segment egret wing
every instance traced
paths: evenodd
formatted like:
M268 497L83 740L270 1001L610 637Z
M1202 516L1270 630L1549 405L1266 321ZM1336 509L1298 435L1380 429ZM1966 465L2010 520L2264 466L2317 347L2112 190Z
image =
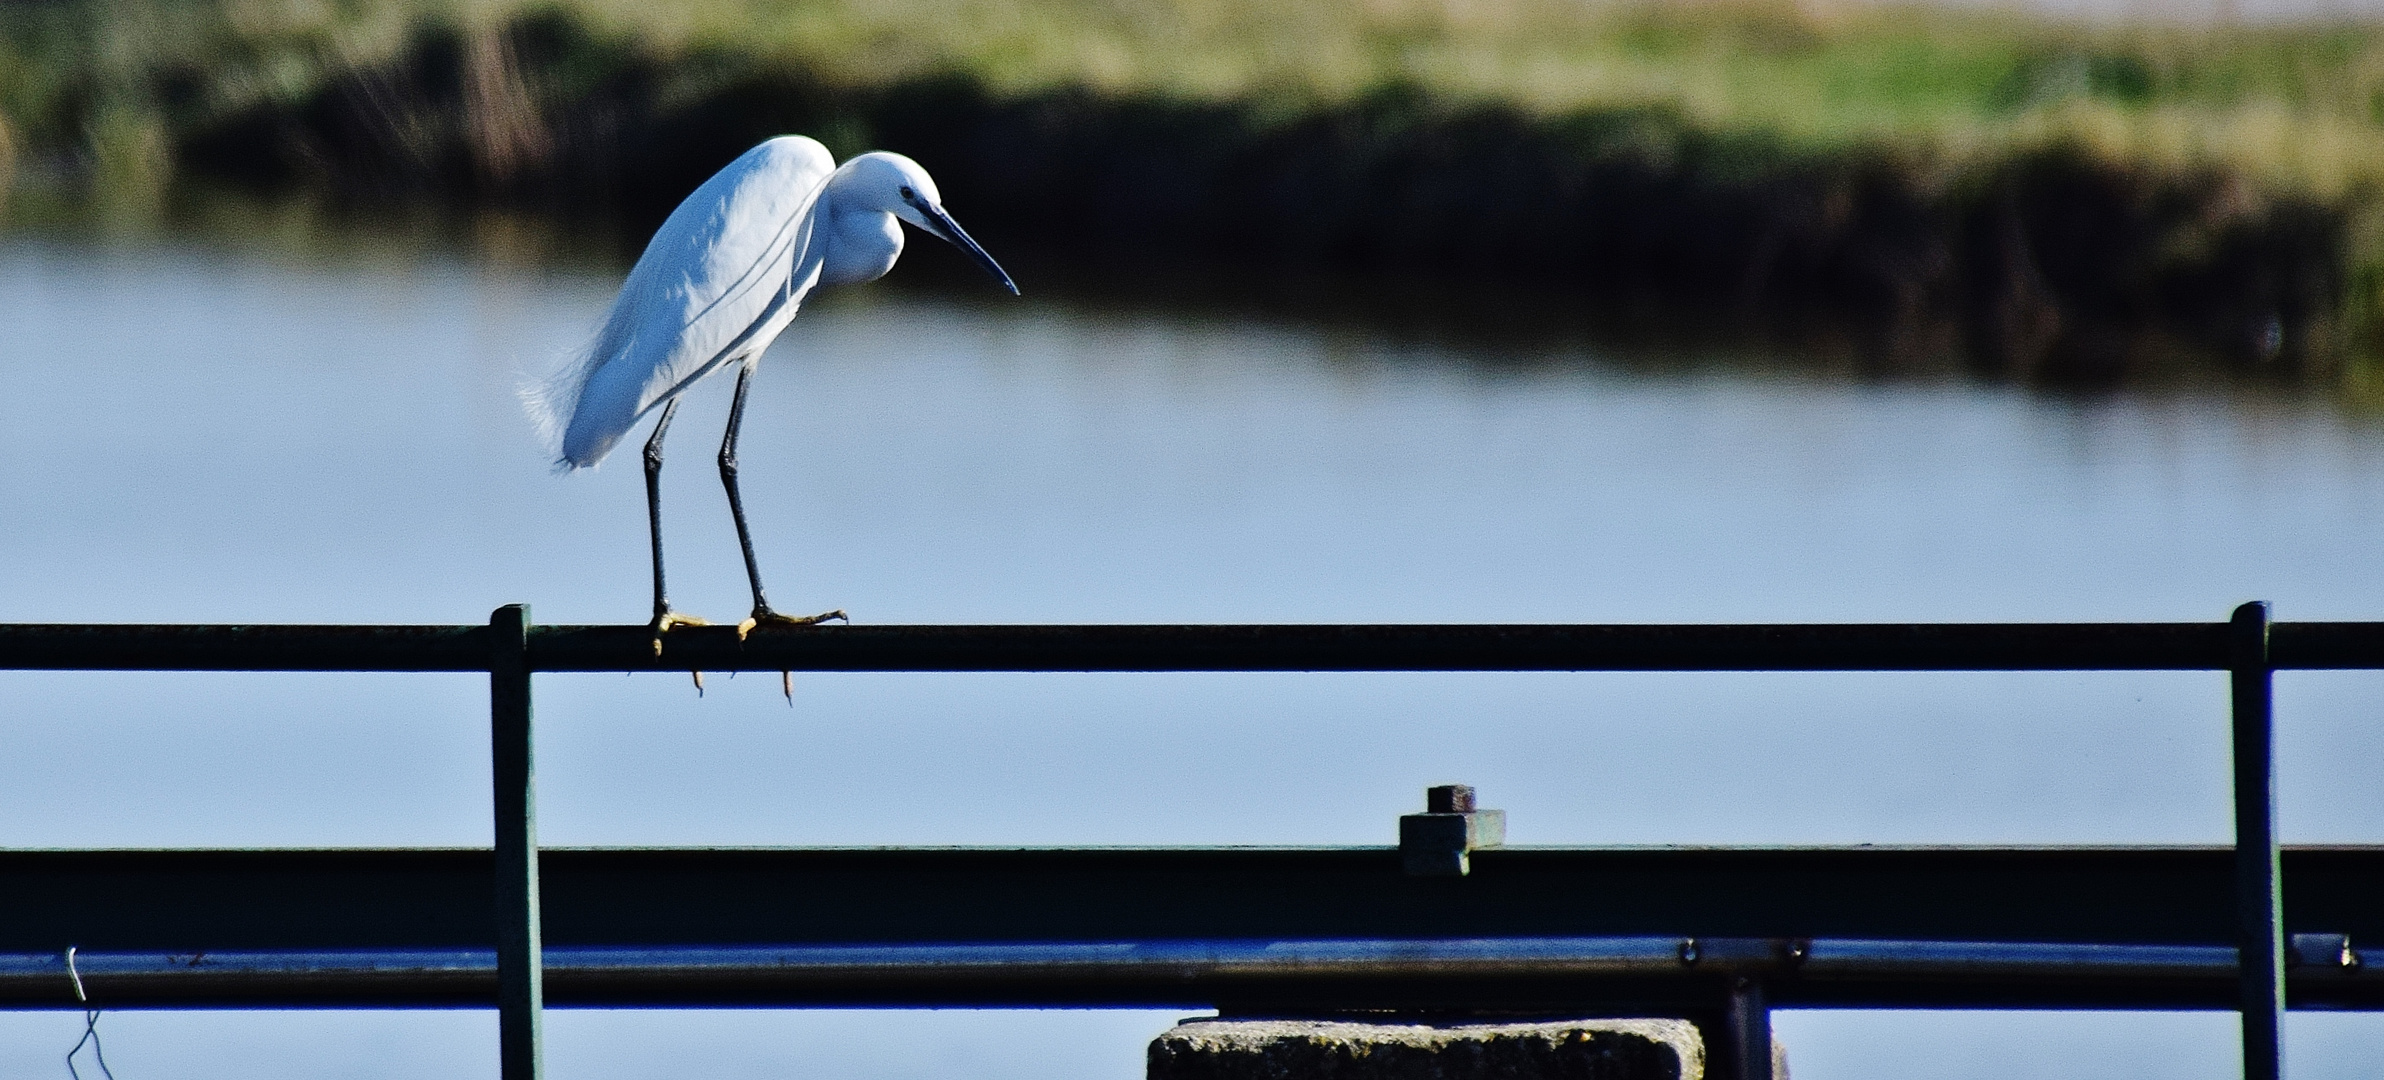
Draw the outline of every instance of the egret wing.
M835 163L824 147L807 137L787 136L763 142L704 183L668 217L632 269L591 346L542 396L551 429L560 429L560 466L579 469L599 462L640 418L697 379L766 345L817 281L820 259L808 257L816 234L813 210Z

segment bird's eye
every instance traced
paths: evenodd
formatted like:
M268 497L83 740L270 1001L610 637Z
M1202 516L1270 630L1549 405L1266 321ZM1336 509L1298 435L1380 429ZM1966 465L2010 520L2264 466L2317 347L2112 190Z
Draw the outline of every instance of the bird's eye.
M899 193L902 198L907 201L915 201L916 195L913 189L909 186L903 186L899 188Z

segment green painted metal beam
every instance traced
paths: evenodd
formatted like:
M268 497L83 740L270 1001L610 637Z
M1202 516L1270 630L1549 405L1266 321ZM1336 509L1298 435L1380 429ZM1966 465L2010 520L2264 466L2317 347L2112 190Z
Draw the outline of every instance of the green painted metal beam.
M545 849L539 862L544 940L551 946L1140 940L1163 938L1415 938L1649 935L2234 945L2239 931L2230 847L2024 848L1505 848L1476 851L1470 877L1407 877L1395 848L1298 849ZM486 848L370 850L0 851L0 952L149 951L493 947L492 856ZM2384 847L2286 847L2283 856L2287 931L2348 934L2356 942L2384 941Z
M1469 877L1408 877L1395 848L1318 849L553 849L539 859L549 1002L588 1005L1141 1005L1291 1011L1377 1007L1680 1012L1712 1009L1741 978L1754 978L1774 1006L2229 1007L2236 1003L2234 863L2230 848L1490 849L1476 852ZM500 997L492 854L486 850L0 852L0 1004L57 1008L71 1002L57 957L72 943L117 1005L488 1005ZM2384 942L2384 848L2294 848L2284 851L2290 929ZM2366 949L2366 970L2318 962L2294 969L2296 1005L2384 1009L2384 953Z
M731 627L684 627L667 634L660 656L645 626L538 626L529 628L528 663L532 671L849 671L1934 670L2223 670L2230 666L2228 623L2055 624L1568 625L1555 624L829 626L761 629L741 641ZM487 671L491 651L485 626L124 625L0 624L0 670ZM2279 623L2271 628L2271 663L2278 670L2384 668L2384 623Z

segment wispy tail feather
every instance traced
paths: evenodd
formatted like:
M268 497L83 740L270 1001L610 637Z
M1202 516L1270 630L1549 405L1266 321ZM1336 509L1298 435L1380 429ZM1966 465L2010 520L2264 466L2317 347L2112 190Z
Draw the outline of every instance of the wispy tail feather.
M589 382L607 361L620 356L634 337L625 293L617 298L605 321L588 342L570 354L566 363L550 374L526 381L518 393L543 443L555 455L554 468L558 473L593 467L602 461L637 417L634 407L626 423L607 423L601 415L590 415ZM608 400L594 403L596 414L605 413Z
M609 443L592 454L573 455L567 444L567 436L591 371L596 366L597 348L605 336L600 332L594 340L569 354L566 363L550 373L525 379L518 390L518 395L543 447L554 455L554 471L561 473L592 467L602 459Z

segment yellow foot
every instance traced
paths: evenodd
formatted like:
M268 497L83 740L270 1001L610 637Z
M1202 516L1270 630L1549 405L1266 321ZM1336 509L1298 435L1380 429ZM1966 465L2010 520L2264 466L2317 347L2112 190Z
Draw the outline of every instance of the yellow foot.
M754 613L741 622L736 630L741 641L755 628L762 625L787 626L810 626L833 620L849 622L848 616L841 609L810 616L789 616L765 609L757 609Z
M663 650L663 635L669 630L678 626L704 626L711 625L708 620L666 609L656 615L650 625L653 635L653 645L655 654L658 658Z

